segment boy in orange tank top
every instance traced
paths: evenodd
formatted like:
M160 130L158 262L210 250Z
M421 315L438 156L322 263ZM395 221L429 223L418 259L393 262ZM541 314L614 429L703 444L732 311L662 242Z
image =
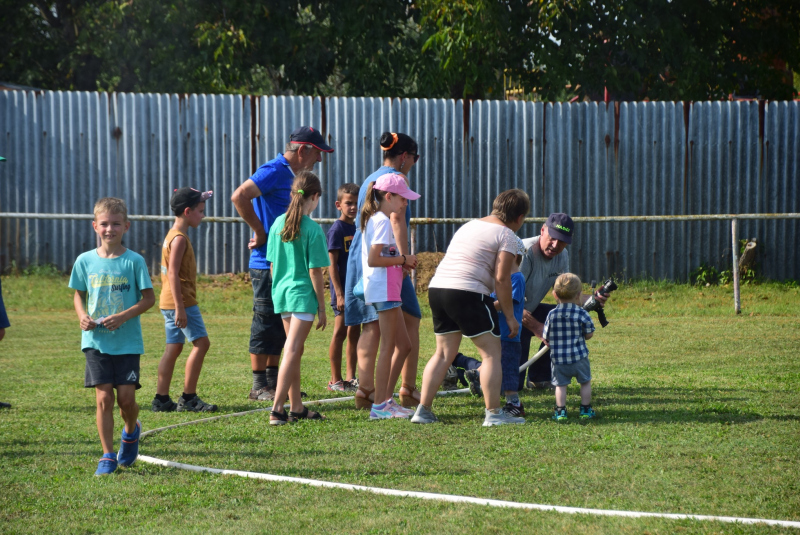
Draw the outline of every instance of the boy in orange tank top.
M204 216L205 201L212 196L212 191L202 192L187 187L176 189L170 201L170 205L176 217L174 224L163 242L161 267L162 287L159 306L165 319L166 347L159 364L156 394L152 402L152 411L157 412L187 411L196 412L215 412L218 406L206 403L197 396L197 384L205 356L211 347L196 297L196 258L187 233L189 227L198 228ZM186 363L183 393L176 404L169 396L169 389L176 362L182 351L187 337L193 346Z

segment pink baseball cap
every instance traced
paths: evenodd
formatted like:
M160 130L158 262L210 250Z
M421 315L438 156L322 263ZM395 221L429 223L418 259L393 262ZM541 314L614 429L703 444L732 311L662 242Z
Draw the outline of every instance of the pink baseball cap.
M395 173L389 173L380 176L375 183L373 188L378 190L397 194L409 200L414 200L419 199L421 195L409 189L403 176Z

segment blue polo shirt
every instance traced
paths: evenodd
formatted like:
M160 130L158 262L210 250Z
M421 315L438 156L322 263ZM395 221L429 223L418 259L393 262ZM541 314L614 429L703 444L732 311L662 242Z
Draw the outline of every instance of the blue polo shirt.
M270 228L276 219L287 211L291 198L291 188L294 178L294 174L288 162L281 153L274 158L262 165L250 178L260 190L261 195L252 200L254 209L268 236ZM249 265L250 269L270 269L270 264L266 259L267 241L261 247L252 250Z

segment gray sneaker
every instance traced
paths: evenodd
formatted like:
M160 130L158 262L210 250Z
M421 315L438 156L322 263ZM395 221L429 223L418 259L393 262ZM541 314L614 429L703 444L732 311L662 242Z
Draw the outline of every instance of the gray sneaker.
M521 417L516 417L509 414L503 409L501 408L495 413L487 408L485 412L485 419L482 425L485 427L508 424L523 424L526 420Z
M251 390L248 396L248 400L253 401L274 401L275 388L269 389L269 387L264 387L257 390Z
M178 412L188 411L193 412L216 412L218 408L216 405L206 403L197 396L188 401L185 400L183 396L178 398L177 409Z
M459 388L458 379L458 373L456 368L452 364L448 369L446 375L442 384L441 389L445 391L457 390Z
M358 389L359 385L357 377L349 381L344 381L344 391L350 393L355 393Z
M482 389L480 383L480 378L478 370L466 370L464 374L467 381L469 385L469 389L471 394L476 397L483 397Z
M153 412L172 412L177 409L177 405L170 397L166 402L162 402L156 398L154 398L151 404L151 408Z
M438 420L431 410L427 409L420 403L417 408L413 416L410 421L413 423L422 424L429 424L437 422Z

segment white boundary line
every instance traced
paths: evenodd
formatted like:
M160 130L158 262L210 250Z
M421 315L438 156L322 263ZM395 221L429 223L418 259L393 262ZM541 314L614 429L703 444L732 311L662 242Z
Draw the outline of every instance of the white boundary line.
M701 521L714 521L727 523L758 524L796 528L800 528L800 521L796 521L705 515L659 513L567 507L563 506L515 502L455 495L391 489L284 476L245 471L220 469L180 463L139 454L138 460L146 463L196 472L202 472L264 480L300 484L312 486L357 491L370 492L375 494L459 503L466 503L487 506L559 512L559 513L638 518L646 517L679 520L685 519ZM227 418L267 411L272 408L260 408L258 409L210 417L153 429L142 433L141 438L166 430ZM303 402L305 406L352 400L353 396ZM452 391L438 392L443 395L468 392L467 388Z

